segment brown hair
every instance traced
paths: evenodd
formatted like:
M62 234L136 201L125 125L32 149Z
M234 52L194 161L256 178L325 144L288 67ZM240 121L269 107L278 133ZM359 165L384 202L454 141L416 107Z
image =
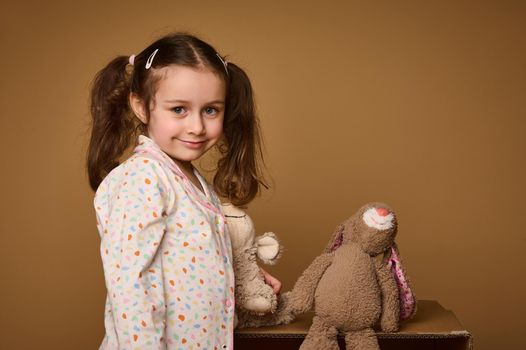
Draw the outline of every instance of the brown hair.
M95 191L108 173L119 164L119 159L137 136L138 131L145 133L146 127L133 114L129 106L129 93L136 93L145 105L149 106L155 93L156 84L160 78L159 74L155 74L156 69L171 65L180 65L197 68L206 67L226 81L226 103L223 130L223 136L218 143L220 157L213 181L216 192L234 204L240 206L248 203L260 192L260 185L265 186L261 168L263 164L260 131L251 84L247 75L240 67L230 62L225 66L213 47L192 35L181 33L176 33L161 38L150 45L135 57L133 70L128 69L128 56L119 56L114 59L96 75L92 85L91 98L92 131L87 156L87 167L91 188ZM158 49L150 69L145 69L148 57Z

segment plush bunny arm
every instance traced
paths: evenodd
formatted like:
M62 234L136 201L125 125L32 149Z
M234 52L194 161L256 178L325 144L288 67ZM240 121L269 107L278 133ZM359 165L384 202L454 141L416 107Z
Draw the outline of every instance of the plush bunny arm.
M238 314L240 319L239 324L239 328L266 326L284 324L290 323L296 316L310 310L313 304L315 291L318 284L325 271L331 264L335 253L326 253L317 257L302 274L295 284L292 290L282 294L276 312L259 317L255 317L242 313Z
M310 310L313 305L316 288L321 278L328 267L333 263L334 253L324 253L316 258L302 274L296 282L289 296L289 308L294 315L305 313Z
M258 257L263 263L272 265L275 264L281 255L282 251L282 248L276 236L273 232L268 232L260 236L256 237L257 255Z
M400 312L399 293L398 288L386 260L384 259L380 261L375 261L377 277L381 289L382 297L382 312L380 320L380 327L383 332L396 332L399 327L399 316Z

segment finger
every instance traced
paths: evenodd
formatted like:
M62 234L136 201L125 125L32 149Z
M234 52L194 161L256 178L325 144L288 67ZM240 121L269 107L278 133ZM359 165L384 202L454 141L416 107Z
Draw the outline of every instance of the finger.
M280 281L278 280L276 280L276 284L274 286L274 291L276 294L280 293L281 289L281 285L282 286Z
M274 293L277 294L280 292L281 288L281 282L276 278L271 275L263 269L260 266L260 271L262 272L264 279L265 283L272 287Z
M280 291L281 287L281 282L276 278L270 275L268 275L269 281L269 286L270 284L273 289L273 292L277 294Z

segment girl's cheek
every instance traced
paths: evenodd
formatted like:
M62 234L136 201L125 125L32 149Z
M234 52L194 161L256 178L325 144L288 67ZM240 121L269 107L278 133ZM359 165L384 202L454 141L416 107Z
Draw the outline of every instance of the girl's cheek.
M223 120L218 118L217 120L214 120L214 122L210 129L210 132L211 136L219 136L222 134L223 130Z
M216 129L212 136L215 138L219 138L222 134L222 127L220 127Z

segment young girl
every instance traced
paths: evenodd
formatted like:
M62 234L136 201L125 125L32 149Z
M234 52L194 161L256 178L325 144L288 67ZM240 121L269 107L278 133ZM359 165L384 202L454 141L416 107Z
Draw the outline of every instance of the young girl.
M88 170L91 187L96 191L94 202L101 241L101 252L107 290L105 321L106 334L100 349L233 349L234 283L230 242L217 193L237 205L245 205L256 196L262 183L259 162L261 158L259 131L250 82L244 71L234 64L226 61L208 44L191 35L177 34L164 37L153 43L136 56L120 56L111 61L95 78L91 95L92 132L88 153ZM190 162L199 158L215 145L219 145L220 157L214 179L215 192ZM140 135L132 156L119 165L119 159L134 140L137 130ZM279 292L280 282L262 271L268 283Z

